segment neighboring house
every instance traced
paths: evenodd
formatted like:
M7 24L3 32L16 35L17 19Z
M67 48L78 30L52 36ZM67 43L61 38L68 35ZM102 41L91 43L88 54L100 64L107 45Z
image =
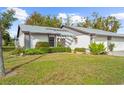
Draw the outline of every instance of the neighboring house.
M20 25L18 28L17 39L18 37L18 43L21 47L28 48L35 48L36 42L40 41L45 42L49 42L50 46L52 47L56 47L58 40L60 43L61 41L64 46L69 47L73 49L79 47L77 48L85 47L83 48L88 48L89 44L93 42L100 43L104 43L104 44L107 48L110 43L114 43L115 45L114 51L117 51L124 50L124 34L119 34L111 32L109 32L101 30L93 29L78 27L73 27L63 26L60 28L44 27L38 26L24 25Z

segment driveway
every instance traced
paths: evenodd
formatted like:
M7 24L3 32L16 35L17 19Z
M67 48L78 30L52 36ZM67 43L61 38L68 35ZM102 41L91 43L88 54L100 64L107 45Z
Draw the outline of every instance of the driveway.
M108 55L120 56L124 56L124 51L112 51L114 52L109 52Z

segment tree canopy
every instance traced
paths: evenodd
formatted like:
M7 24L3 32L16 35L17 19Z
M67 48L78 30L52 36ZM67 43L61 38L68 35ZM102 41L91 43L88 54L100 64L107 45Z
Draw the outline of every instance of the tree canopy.
M17 19L13 17L13 16L15 12L13 10L9 10L0 14L0 24L2 35L2 37L4 41L4 45L8 45L10 43L11 39L9 32L5 30L9 29L12 24L12 22L16 20Z
M91 28L103 30L111 32L117 32L117 31L121 26L121 24L119 20L113 16L109 16L105 17L101 16L97 13L94 12L92 15L92 18L90 19L87 17L85 21L86 22L83 22L81 26L88 28Z
M60 27L62 23L61 19L59 19L55 16L49 16L51 15L44 16L39 13L35 12L30 16L29 16L25 22L26 25L34 25L43 26L56 27Z
M2 29L2 31L6 31L5 30L10 28L12 24L13 21L18 20L14 17L12 16L16 13L12 10L7 10L6 12L0 13L0 26Z
M11 39L10 35L8 31L3 31L2 33L2 37L4 41L4 45L6 46L10 43Z

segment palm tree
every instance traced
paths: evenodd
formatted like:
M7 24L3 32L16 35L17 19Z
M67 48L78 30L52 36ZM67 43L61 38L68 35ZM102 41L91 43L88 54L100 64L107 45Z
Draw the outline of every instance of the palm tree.
M85 21L85 23L84 21L82 26L88 28L90 27L91 28L103 30L110 32L117 32L117 31L121 26L120 21L116 18L112 16L104 17L103 17L99 15L97 14L99 13L93 12L92 16L93 18L91 20L87 17Z

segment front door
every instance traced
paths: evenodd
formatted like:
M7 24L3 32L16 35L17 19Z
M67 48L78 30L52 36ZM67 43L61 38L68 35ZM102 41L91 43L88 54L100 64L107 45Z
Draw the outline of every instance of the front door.
M49 37L49 43L50 47L54 47L54 39L55 41L54 37Z

